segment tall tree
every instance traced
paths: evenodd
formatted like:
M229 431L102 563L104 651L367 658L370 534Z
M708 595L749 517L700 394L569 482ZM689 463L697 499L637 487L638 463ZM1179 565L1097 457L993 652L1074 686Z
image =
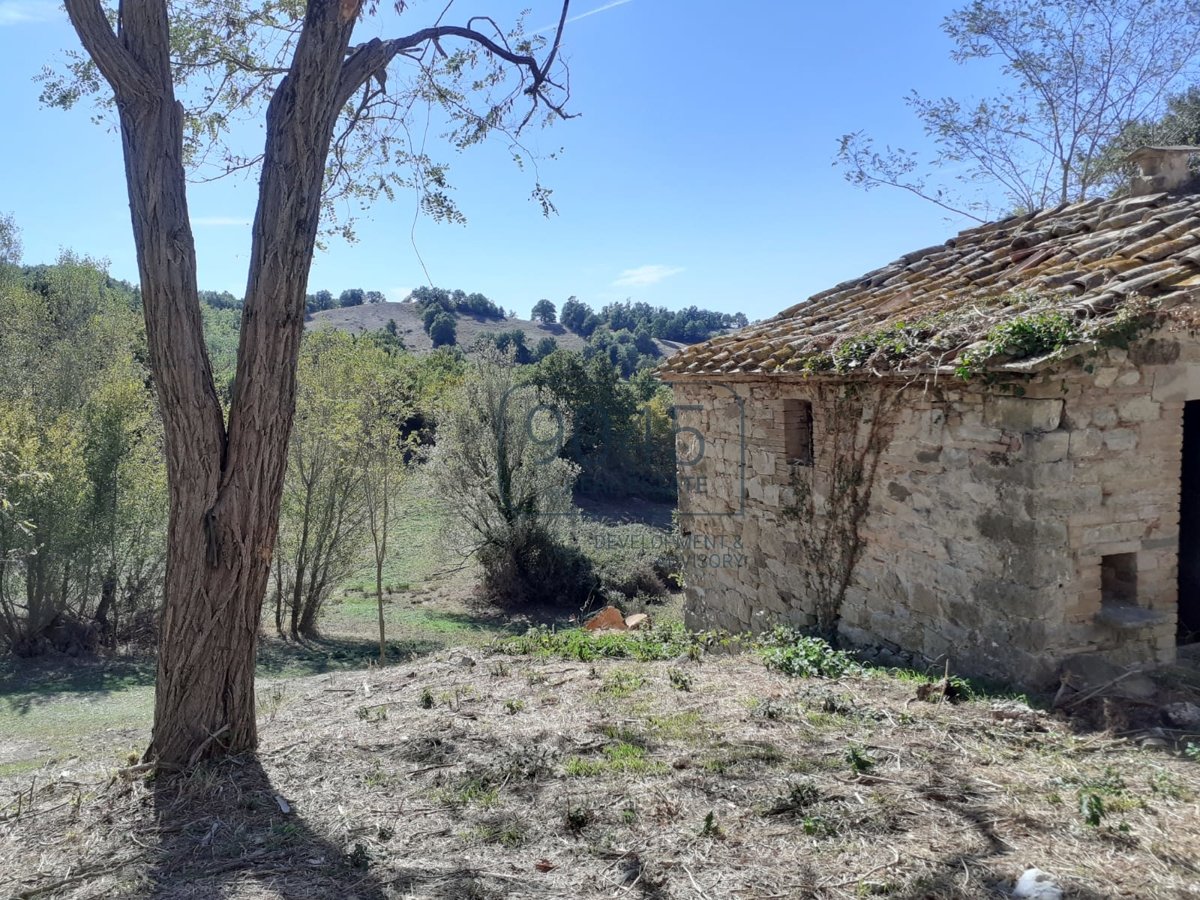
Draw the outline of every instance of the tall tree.
M20 263L22 247L20 237L20 231L11 214L0 214L0 266L11 265L16 265Z
M1005 82L994 96L978 99L949 97L929 98L912 91L906 100L936 148L930 160L898 147L879 149L864 131L843 135L837 159L848 180L867 189L885 185L907 190L952 212L980 220L988 216L998 196L1006 209L1033 209L1087 198L1103 190L1113 170L1102 152L1132 123L1159 117L1170 91L1183 88L1193 79L1200 50L1200 3L1195 0L974 0L946 16L942 26L953 45L950 56L957 62L983 61L998 65ZM945 183L948 176L960 182L957 188Z
M561 115L566 92L554 73L569 0L563 2L557 27L544 58L536 58L537 43L518 31L506 37L489 17L474 17L464 26L436 23L404 36L351 43L362 9L360 0L174 2L147 0L122 1L111 17L99 0L65 0L66 10L85 51L62 76L49 76L44 93L49 102L65 105L106 83L120 126L151 366L162 410L170 495L167 569L152 740L146 755L161 766L185 767L211 755L255 748L254 665L260 614L275 540L295 400L297 359L305 312L305 290L322 214L332 197L372 198L401 186L423 188L423 206L438 215L455 216L445 191L445 170L419 152L403 150L404 117L419 98L432 98L457 118L453 139L463 146L497 129L518 130L538 114ZM185 173L189 162L217 159L225 170L259 167L259 191L251 243L234 391L226 420L204 345ZM244 159L222 138L229 138L229 123L265 101L265 144L261 154ZM408 81L387 86L391 63L407 64ZM534 198L547 208L548 193L538 185ZM472 96L480 96L486 109L473 109Z
M373 554L378 622L380 664L387 664L383 571L388 557L389 543L399 500L399 492L404 483L406 457L415 450L414 441L401 435L401 426L412 413L397 370L390 365L391 359L385 351L380 351L371 359L363 396L362 436L366 446L363 474L363 497Z

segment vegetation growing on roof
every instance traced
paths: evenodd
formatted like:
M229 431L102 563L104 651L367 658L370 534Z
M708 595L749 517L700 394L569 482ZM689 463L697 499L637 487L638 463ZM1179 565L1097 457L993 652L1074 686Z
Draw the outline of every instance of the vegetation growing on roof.
M1052 308L1053 298L1027 290L1015 290L987 298L982 298L961 309L939 312L910 321L900 320L856 336L846 338L827 350L803 351L787 361L786 368L808 375L827 373L843 374L922 367L930 362L928 354L941 354L945 360L957 352L955 374L966 381L982 373L991 359L1010 361L1046 356L1083 341L1093 341L1101 346L1126 348L1155 324L1158 302L1144 298L1129 299L1115 314L1092 320L1080 318L1078 314ZM997 309L1019 314L999 321L994 321ZM994 322L985 331L980 327L990 319Z
M1122 307L1114 316L1098 323L1093 329L1090 337L1102 346L1127 349L1132 342L1155 325L1156 320L1155 311L1159 305L1156 301L1139 298L1135 298Z
M881 354L883 360L890 363L908 359L928 348L931 341L946 324L946 317L940 314L909 322L899 321L859 337L839 343L832 352L833 368L840 372L848 372L864 367L873 360L878 360Z
M1016 359L1036 357L1059 351L1065 347L1080 340L1084 335L1074 319L1062 312L1045 310L1024 315L995 324L985 334L982 344L961 354L956 365L956 375L965 380L980 372L987 360L1000 356Z

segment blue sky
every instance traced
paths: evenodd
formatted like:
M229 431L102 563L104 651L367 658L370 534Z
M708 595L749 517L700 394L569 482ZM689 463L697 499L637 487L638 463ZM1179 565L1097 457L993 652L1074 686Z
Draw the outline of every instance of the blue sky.
M333 242L315 259L308 289L381 289L397 300L420 283L482 292L524 316L541 296L559 303L572 294L595 305L628 298L676 308L691 304L762 318L835 283L889 262L901 253L942 240L968 224L899 191L864 192L848 184L831 164L840 134L866 127L882 141L918 148L923 137L901 101L911 87L931 94L987 91L980 75L952 63L938 22L955 4L926 0L916 3L692 0L574 0L564 47L572 72L572 108L580 117L528 136L531 147L561 155L539 166L560 213L546 220L528 197L534 177L515 168L503 143L444 153L466 226L414 221L415 197L378 205L358 224L358 243ZM52 261L62 247L109 260L114 276L137 279L118 135L92 123L89 111L40 109L32 76L77 42L56 2L0 0L0 114L8 138L0 143L0 213L11 212L22 229L26 262ZM190 189L202 287L242 293L255 194L254 180L235 178ZM458 0L447 22L485 11L504 23L532 6L531 25L554 23L557 7L553 0ZM413 30L437 15L445 1L415 0L396 29ZM360 25L363 38L380 33L379 22Z

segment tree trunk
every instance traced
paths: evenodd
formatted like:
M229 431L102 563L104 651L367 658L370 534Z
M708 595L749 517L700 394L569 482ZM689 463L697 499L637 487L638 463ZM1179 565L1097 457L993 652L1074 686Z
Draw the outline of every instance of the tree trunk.
M226 428L204 345L183 164L183 107L175 101L166 0L124 0L118 4L115 35L100 0L64 0L69 17L89 57L111 87L119 114L150 361L163 419L169 491L167 560L153 735L146 757L168 767L185 767L221 751L237 752L255 748L254 671L256 640L277 532L288 441L295 407L295 380L308 277L318 228L327 159L337 114L360 86L381 73L397 54L443 36L465 38L528 72L533 83L522 91L538 102L556 56L569 5L564 2L554 43L544 65L468 28L438 25L392 41L371 40L348 55L349 42L362 0L308 0L289 68L270 100L232 403Z
M386 664L386 649L385 626L382 574L383 561L381 557L376 560L376 590L378 613L379 644L380 664Z
M113 627L109 620L109 615L113 613L117 587L117 574L115 566L111 565L102 580L101 589L101 597L93 618L100 630L102 640L107 641L113 633Z
M113 88L119 110L127 182L152 370L162 409L169 489L166 580L159 649L153 735L145 757L167 767L186 767L209 755L253 749L257 742L254 703L254 671L257 633L276 538L288 439L294 410L296 361L303 326L305 293L318 225L324 168L338 107L337 85L358 5L332 0L311 1L291 64L270 102L232 407L226 430L204 342L196 279L194 244L188 216L182 146L182 108L173 95L167 7L163 0L121 3L117 36L112 33L98 2L67 0L67 10L83 44Z
M275 609L275 627L278 636L282 638L284 634L282 622L282 603L284 586L281 555L277 547L276 552L276 586Z

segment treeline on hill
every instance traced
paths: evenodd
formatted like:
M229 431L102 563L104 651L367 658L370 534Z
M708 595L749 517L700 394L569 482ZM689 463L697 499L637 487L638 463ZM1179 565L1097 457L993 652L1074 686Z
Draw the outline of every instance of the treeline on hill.
M726 314L691 306L677 311L640 302L627 301L610 303L595 311L586 303L572 296L562 304L561 315L555 304L546 298L534 303L529 319L543 326L560 326L586 340L585 357L605 356L624 378L661 362L661 351L655 340L694 344L728 330L743 327L749 322L743 313ZM528 333L519 328L502 328L503 321L516 315L480 293L420 285L408 295L421 314L423 328L435 348L459 345L457 319L463 315L498 323L497 331L486 333L466 350L475 352L483 342L513 353L520 364L535 363L545 358L559 346L551 335L542 336L531 347ZM383 293L355 288L342 291L337 297L325 290L308 295L307 313L386 301ZM227 334L243 301L226 292L202 291L201 300L212 312L206 314L206 325Z
M138 290L108 277L100 264L65 253L55 265L26 267L0 260L0 466L0 649L27 656L54 649L75 654L132 642L153 643L163 577L167 497L160 417L146 364L147 351ZM561 425L516 454L526 465L517 481L535 486L546 480L534 468L556 459L557 505L563 493L674 499L674 435L668 390L643 371L626 380L606 355L556 349L523 366L516 347L484 349L492 368L471 361L460 347L447 347L423 354L407 352L387 330L358 336L322 328L305 335L298 373L297 405L268 608L281 634L312 635L322 606L351 573L386 555L388 523L400 514L397 489L429 462L445 421L467 422L480 411L460 404L498 378L514 389L501 413L530 408L549 413ZM507 523L505 539L478 557L500 566L486 581L501 599L551 599L531 596L534 558L550 563L542 542L560 530L547 526L511 531L529 510ZM218 388L228 397L234 378L240 309L223 295L205 294L203 321ZM585 558L584 541L567 550L579 590L560 595L573 601L591 590L641 590L660 581L652 571L603 575L603 566ZM512 440L528 423L512 420L504 437Z
M416 304L421 314L423 327L435 347L454 345L457 341L457 316L461 313L484 319L501 320L505 319L505 311L481 293L468 294L461 290L448 290L434 287L420 286L411 292L409 299Z

